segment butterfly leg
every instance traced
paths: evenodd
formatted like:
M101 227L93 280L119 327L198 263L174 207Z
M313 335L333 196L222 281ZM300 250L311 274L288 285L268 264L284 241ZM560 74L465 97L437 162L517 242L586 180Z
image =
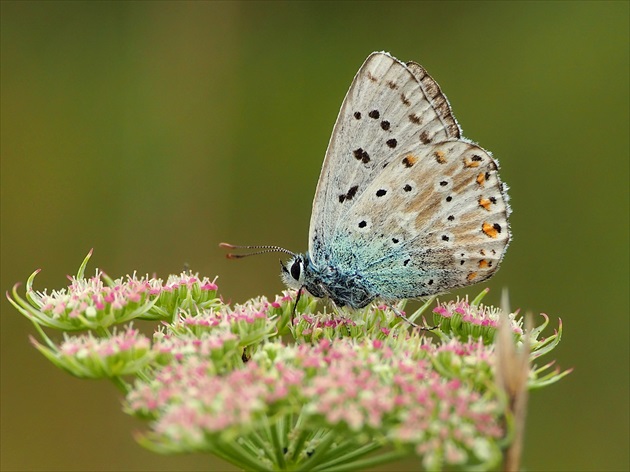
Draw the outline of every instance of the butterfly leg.
M402 319L413 327L418 328L419 326L405 317L405 315L393 305L391 304L386 304L386 305L389 309L393 311L396 316Z
M292 324L293 326L296 313L298 303L300 299L302 294L302 289L305 287L301 287L297 290L297 294L293 309L292 308L291 319L291 326Z
M428 327L420 326L410 320L397 308L394 305L390 304L386 304L386 306L394 312L396 316L400 317L401 318L410 325L415 328L418 328L423 331L430 331L434 330L438 328L438 326Z

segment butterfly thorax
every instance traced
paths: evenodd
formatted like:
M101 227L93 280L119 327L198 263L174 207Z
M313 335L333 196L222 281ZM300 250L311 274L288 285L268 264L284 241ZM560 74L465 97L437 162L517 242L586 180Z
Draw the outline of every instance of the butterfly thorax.
M309 254L300 254L292 258L286 265L282 265L282 273L283 281L290 287L296 289L304 288L312 295L319 298L328 298L339 306L348 306L354 309L363 308L376 298L374 291L369 289L364 282L364 278L358 273L354 271L343 271L333 265L325 265L321 266L313 264Z

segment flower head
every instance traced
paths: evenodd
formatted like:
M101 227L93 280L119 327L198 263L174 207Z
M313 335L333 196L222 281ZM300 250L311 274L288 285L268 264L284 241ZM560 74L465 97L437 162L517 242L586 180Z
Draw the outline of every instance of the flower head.
M216 297L217 285L208 278L200 278L195 274L183 273L177 276L170 276L165 283L160 279L147 277L139 277L135 274L114 280L98 269L93 277L85 278L84 273L85 266L91 255L91 251L84 261L77 276L69 277L70 285L65 289L42 292L33 290L33 281L39 270L33 273L27 283L26 301L20 297L15 286L12 292L13 297L7 296L10 302L25 316L38 325L69 331L105 329L113 325L126 323L135 319L160 319L171 320L182 309L206 308L222 304Z
M156 419L150 437L154 444L180 445L182 451L202 450L242 434L264 428L267 421L279 414L299 415L302 421L293 432L294 440L287 438L287 449L296 461L306 460L309 446L322 428L333 430L338 438L356 437L357 447L370 437L384 435L391 442L437 456L427 461L448 461L451 456L459 462L474 460L481 464L487 457L478 457L474 446L480 441L493 445L504 433L501 418L502 408L499 399L486 396L458 380L446 378L437 371L421 350L415 348L416 339L408 338L408 345L393 339L384 342L365 340L358 342L344 338L332 342L324 338L315 344L287 345L277 342L267 344L239 369L218 376L209 359L200 356L166 366L151 381L138 383L127 399L129 410L143 415L150 414ZM451 446L449 458L441 447L426 447L431 444L442 445L446 439Z
M469 303L467 297L461 300L442 302L433 310L435 323L439 326L441 331L464 340L466 340L470 337L483 339L483 343L490 344L493 342L498 329L501 310L497 308L488 306L478 303ZM522 321L516 319L516 314L509 314L511 329L515 336L519 337L523 335Z
M545 314L543 325L529 329L525 339L521 321L515 314L505 315L500 353L495 342L500 310L467 299L441 303L433 309L436 330L408 329L434 303L431 299L405 319L401 316L404 302L395 307L371 305L350 313L342 309L327 312L307 293L297 299L287 291L271 301L262 296L232 307L217 297L215 280L185 272L165 279L131 276L113 280L97 269L94 278L83 277L88 256L66 290L35 292L32 287L35 272L27 281L25 301L13 290L10 302L33 323L46 343L32 342L54 364L81 378L109 378L126 393L125 411L150 421L149 431L138 438L144 446L160 452L213 452L245 469L327 469L353 465L364 468L373 462L416 454L426 469L457 468L496 469L514 428L505 391L523 391L553 383L568 373L550 369L552 363L539 367L530 363L553 349L561 340L562 324L552 336L539 337L550 320ZM522 352L517 386L506 374L514 371L504 348L506 335L518 346L529 345ZM47 336L42 326L68 331L89 330L85 335L68 336L58 345ZM152 338L142 335L127 321L160 320ZM390 451L372 455L386 445ZM132 385L123 377L136 377ZM125 328L108 327L126 322Z
M107 338L99 338L90 333L78 336L65 336L63 342L57 347L47 347L39 343L32 338L32 342L36 348L57 366L80 378L111 378L126 375L136 374L149 365L154 359L154 355L151 350L151 344L148 338L129 325L125 330L114 332L112 336Z

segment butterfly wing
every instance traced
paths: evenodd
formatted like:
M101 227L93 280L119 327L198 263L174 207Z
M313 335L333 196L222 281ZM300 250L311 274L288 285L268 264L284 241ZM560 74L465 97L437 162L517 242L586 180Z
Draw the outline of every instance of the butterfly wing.
M370 182L334 230L333 258L343 273L359 273L369 286L369 291L378 297L392 300L430 295L479 282L491 276L497 269L510 238L507 220L509 212L505 185L499 179L497 162L484 150L469 142L458 140L425 145L419 144L401 153Z
M380 175L386 165L405 151L410 152L420 145L459 139L460 129L452 114L447 100L437 84L420 65L413 63L404 64L385 52L375 52L369 56L356 75L346 96L335 124L318 183L313 204L309 235L309 252L314 265L324 265L330 259L337 226L342 221L373 180Z

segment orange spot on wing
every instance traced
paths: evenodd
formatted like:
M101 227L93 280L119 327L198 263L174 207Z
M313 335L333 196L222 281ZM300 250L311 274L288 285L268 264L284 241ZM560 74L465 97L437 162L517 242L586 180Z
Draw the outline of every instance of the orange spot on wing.
M434 153L434 157L435 156L437 162L441 164L447 163L446 162L445 154L443 151L439 150Z
M483 259L479 261L478 266L481 269L490 267L489 266L489 264L487 260Z
M491 200L488 199L483 197L480 197L478 201L479 205L484 208L484 209L489 211L492 203Z
M483 186L485 184L486 180L485 174L486 173L483 172L479 173L476 179L476 181L479 185Z
M485 221L482 225L482 230L486 235L490 237L495 238L498 236L499 231L496 227L496 226L486 222Z
M417 157L414 156L410 154L404 158L403 158L402 162L405 167L412 167L417 161Z
M467 280L470 281L474 280L477 276L477 273L475 272L470 272L467 276Z
M480 165L480 161L476 161L465 157L464 159L464 163L465 167L470 168L478 167Z

